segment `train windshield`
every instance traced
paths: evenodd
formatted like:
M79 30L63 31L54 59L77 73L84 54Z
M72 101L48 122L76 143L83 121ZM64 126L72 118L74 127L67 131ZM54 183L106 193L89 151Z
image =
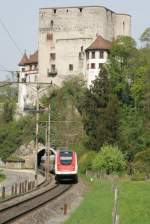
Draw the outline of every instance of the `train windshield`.
M72 152L68 151L64 151L60 152L60 161L62 165L70 165L72 162Z

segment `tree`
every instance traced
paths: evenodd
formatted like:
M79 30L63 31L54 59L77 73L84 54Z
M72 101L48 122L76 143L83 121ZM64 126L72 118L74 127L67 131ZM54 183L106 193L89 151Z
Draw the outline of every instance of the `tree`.
M105 171L107 175L108 174L117 173L122 172L125 168L125 161L122 153L118 148L117 146L107 145L103 145L100 151L95 158L93 162L93 169L99 171Z
M112 94L111 93L111 86L108 77L107 72L105 68L102 68L98 77L94 80L92 85L90 89L87 89L84 95L81 100L80 104L78 108L81 114L83 122L84 128L88 137L87 144L88 147L94 150L98 151L103 144L105 143L109 143L111 144L116 143L117 139L117 130L118 126L117 122L118 118L118 101L116 97Z
M84 91L84 82L81 78L77 77L64 81L64 83L61 88L56 88L51 91L48 95L43 97L42 102L45 107L48 107L49 103L51 106L51 120L56 122L52 122L51 127L51 143L59 147L64 146L69 147L69 146L73 147L74 146L80 142L83 135L83 127L80 114L77 110L77 105L79 101L79 99L82 95ZM47 113L44 114L45 118L40 118L43 120L47 120Z
M107 67L107 71L110 78L111 83L114 94L116 94L121 104L133 104L133 101L131 97L130 86L134 77L135 73L136 75L135 68L136 70L137 57L138 53L136 47L136 42L130 37L124 37L120 36L112 45L112 47L110 51L108 64Z
M140 38L140 41L145 44L145 47L150 47L150 27L146 28L144 32L142 34Z
M133 162L135 171L138 171L142 173L145 173L148 178L150 178L150 149L146 150L144 150L140 152L139 152L136 154Z

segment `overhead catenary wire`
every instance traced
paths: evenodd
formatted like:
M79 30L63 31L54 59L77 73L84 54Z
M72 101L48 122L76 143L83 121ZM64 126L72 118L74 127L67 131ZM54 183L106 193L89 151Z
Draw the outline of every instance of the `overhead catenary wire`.
M10 33L8 29L0 17L0 23L4 30L7 34L10 39L20 54L23 55L23 52L22 51L19 47L17 43L14 39L11 33Z

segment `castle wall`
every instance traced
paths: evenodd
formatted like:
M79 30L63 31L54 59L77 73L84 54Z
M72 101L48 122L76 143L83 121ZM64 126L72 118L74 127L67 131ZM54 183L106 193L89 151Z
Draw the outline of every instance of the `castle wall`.
M111 41L112 39L117 37L117 35L130 35L130 27L131 25L130 16L126 15L119 15L109 10L104 7L96 6L89 7L80 7L58 8L57 9L51 8L40 9L39 16L39 77L39 81L44 82L50 82L50 80L57 84L61 84L63 80L69 77L80 74L84 75L86 70L85 55L84 50L96 39L96 35L100 35L104 38ZM52 64L53 66L54 64L58 75L54 78L48 78L47 73L48 70L51 71ZM55 60L51 60L50 56L51 52L55 54ZM69 65L73 65L73 70L69 70Z

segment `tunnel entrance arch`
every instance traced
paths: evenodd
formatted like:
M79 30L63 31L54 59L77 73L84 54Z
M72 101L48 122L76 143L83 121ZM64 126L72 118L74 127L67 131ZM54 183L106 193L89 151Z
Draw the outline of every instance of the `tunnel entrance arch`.
M42 147L42 148L38 150L37 159L37 163L39 168L40 166L40 164L43 156L45 156L46 159L46 148ZM50 150L51 155L54 155L55 157L56 152L52 147Z
M37 155L37 162L39 168L41 161L42 158L46 153L45 149L43 149L39 151Z

